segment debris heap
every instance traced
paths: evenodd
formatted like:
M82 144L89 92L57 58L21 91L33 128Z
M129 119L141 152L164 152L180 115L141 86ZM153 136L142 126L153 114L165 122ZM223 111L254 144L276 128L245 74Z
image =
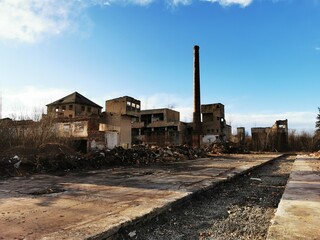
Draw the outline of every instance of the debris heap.
M214 143L206 148L194 148L186 145L161 147L157 146L141 145L135 145L130 149L124 149L121 147L117 147L111 150L100 150L92 151L87 154L83 154L79 153L67 146L59 144L46 144L36 148L31 148L19 147L13 148L4 153L0 154L0 177L21 176L35 173L58 172L66 172L74 170L96 169L113 166L147 165L155 163L163 162L182 161L206 157L210 154L214 154L233 153L234 149L225 143Z
M249 153L249 151L243 147L237 145L229 141L216 141L205 148L205 153L206 151L209 155L212 154L236 154Z

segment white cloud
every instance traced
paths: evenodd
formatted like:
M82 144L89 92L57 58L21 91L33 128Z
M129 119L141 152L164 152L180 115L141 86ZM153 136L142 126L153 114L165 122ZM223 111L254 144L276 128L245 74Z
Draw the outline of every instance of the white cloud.
M193 111L192 98L185 99L174 95L163 93L160 93L149 96L141 96L138 98L141 102L141 109L143 110L147 109L162 108L169 108L180 112L180 120L185 122L189 122L192 121L192 115Z
M10 41L14 40L20 42L33 43L47 35L59 35L77 25L77 21L81 19L79 16L84 14L84 10L92 6L99 5L101 6L115 4L134 4L144 6L153 2L155 0L76 0L0 0L0 39Z
M315 47L315 49L316 51L320 51L320 47Z
M128 3L140 5L142 6L145 6L150 4L155 1L153 0L132 0L127 2L130 2Z
M223 6L236 5L240 5L242 7L246 7L252 3L254 1L252 0L204 0L206 1L214 3L218 2L219 4Z
M7 40L17 40L23 42L34 42L46 34L58 35L70 27L70 21L72 14L76 12L74 7L76 2L72 0L71 1L41 0L4 0L0 2L0 38ZM81 6L79 4L77 8Z
M168 0L169 5L173 6L186 5L190 5L192 2L192 0Z
M104 5L121 4L125 5L132 4L136 5L145 6L150 4L154 2L156 0L104 0L106 1L100 0L95 0L97 1L92 1L93 4L99 3L97 4L102 5L100 4Z
M157 0L58 0L0 0L0 39L8 41L16 41L20 42L33 43L47 35L56 36L61 34L73 28L77 29L78 22L82 20L81 16L85 15L85 10L90 7L99 5L100 6L107 6L117 4L125 6L130 4L142 6L146 6L151 4ZM246 8L253 0L203 0L214 3L217 2L221 5L226 6L236 4ZM171 6L188 5L192 4L192 0L166 0L165 2ZM81 27L88 25L80 23ZM86 20L90 22L90 18Z
M35 114L40 114L46 111L46 105L71 93L66 91L65 89L42 89L31 86L27 86L18 90L17 89L13 90L7 90L2 93L2 117L28 118L33 118Z

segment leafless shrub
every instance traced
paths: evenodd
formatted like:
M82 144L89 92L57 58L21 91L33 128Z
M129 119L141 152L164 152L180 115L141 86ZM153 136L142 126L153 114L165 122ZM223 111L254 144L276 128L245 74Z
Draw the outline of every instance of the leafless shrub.
M259 135L254 138L246 137L246 144L250 150L255 151L298 151L307 152L316 151L320 150L320 132L313 133L304 131L298 132L295 129L289 130L288 134L267 134L269 133Z
M38 147L42 144L55 142L56 143L61 143L66 140L58 138L55 129L54 121L54 117L49 115L44 115L42 116L34 116L33 120L28 117L19 117L13 116L13 119L9 118L0 120L0 151L3 151L9 148L17 146L32 147Z
M289 143L289 149L292 151L299 151L310 152L315 150L317 143L317 139L316 135L313 134L308 132L303 131L299 133L296 132L296 130L291 130L289 133L288 139Z
M9 119L4 119L0 121L0 151L4 150L4 149L12 146L12 144L13 146L15 141L14 136L14 130L12 127L12 125Z

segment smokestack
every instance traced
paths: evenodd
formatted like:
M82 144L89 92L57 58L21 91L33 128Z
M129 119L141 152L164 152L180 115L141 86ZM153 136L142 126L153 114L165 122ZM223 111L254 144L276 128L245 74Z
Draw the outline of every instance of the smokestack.
M0 91L0 119L2 119L2 94Z
M193 134L192 138L193 146L196 147L200 147L201 124L201 112L200 91L200 76L199 55L199 46L195 45L194 48L194 102L193 123Z

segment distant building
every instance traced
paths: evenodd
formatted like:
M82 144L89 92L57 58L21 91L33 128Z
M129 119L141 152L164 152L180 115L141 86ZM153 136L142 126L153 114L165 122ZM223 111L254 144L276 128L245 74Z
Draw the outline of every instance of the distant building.
M192 144L193 128L193 123L184 123L180 121L180 112L166 108L141 110L141 102L133 97L125 96L105 101L105 113L101 113L102 107L83 96L77 92L71 94L47 105L48 111L48 116L53 116L55 119L55 128L59 137L66 137L74 141L80 150L85 151L86 149L101 148L113 148L120 145L124 148L131 148L133 143L142 143L158 145L160 146L171 145ZM201 105L202 121L202 129L203 143L207 144L213 142L218 139L223 140L229 139L231 135L231 126L227 125L225 120L224 105L220 103Z
M245 128L243 127L238 127L237 130L237 140L240 145L243 145L245 142Z
M47 105L47 117L52 117L55 119L54 124L56 133L58 137L63 137L67 138L74 143L75 148L80 151L85 152L90 149L99 148L101 149L105 147L104 131L99 131L99 126L102 122L100 116L102 107L93 102L79 93L75 92Z
M102 119L98 117L91 117L83 116L85 117L67 118L60 118L54 123L57 134L60 137L68 138L71 142L72 141L75 149L82 152L86 152L92 149L104 149L106 145L105 142L105 135L104 131L101 131L100 126L102 124Z
M212 143L213 142L218 139L223 140L225 140L230 139L231 135L231 126L226 124L225 118L225 114L224 105L220 103L214 103L216 104L211 104L201 105L202 121L202 127L203 143L208 144Z
M285 120L277 120L273 126L271 127L261 127L251 128L252 142L252 146L253 150L258 151L286 151L288 148L288 121L287 119Z
M141 104L140 100L138 100L128 96L121 97L109 100L106 101L106 125L105 129L107 136L107 143L109 148L116 146L121 146L125 148L131 148L132 142L132 124L139 121L140 113L140 108Z
M140 112L140 117L139 122L135 122L133 125L133 135L134 141L157 145L161 146L170 145L178 145L186 143L186 137L185 133L187 124L180 122L180 113L174 110L166 108L156 109L144 110Z
M75 92L71 94L58 100L47 105L47 112L50 116L52 114L54 117L59 118L73 118L81 116L81 117L86 116L100 116L102 107L93 102L80 94L81 93Z

